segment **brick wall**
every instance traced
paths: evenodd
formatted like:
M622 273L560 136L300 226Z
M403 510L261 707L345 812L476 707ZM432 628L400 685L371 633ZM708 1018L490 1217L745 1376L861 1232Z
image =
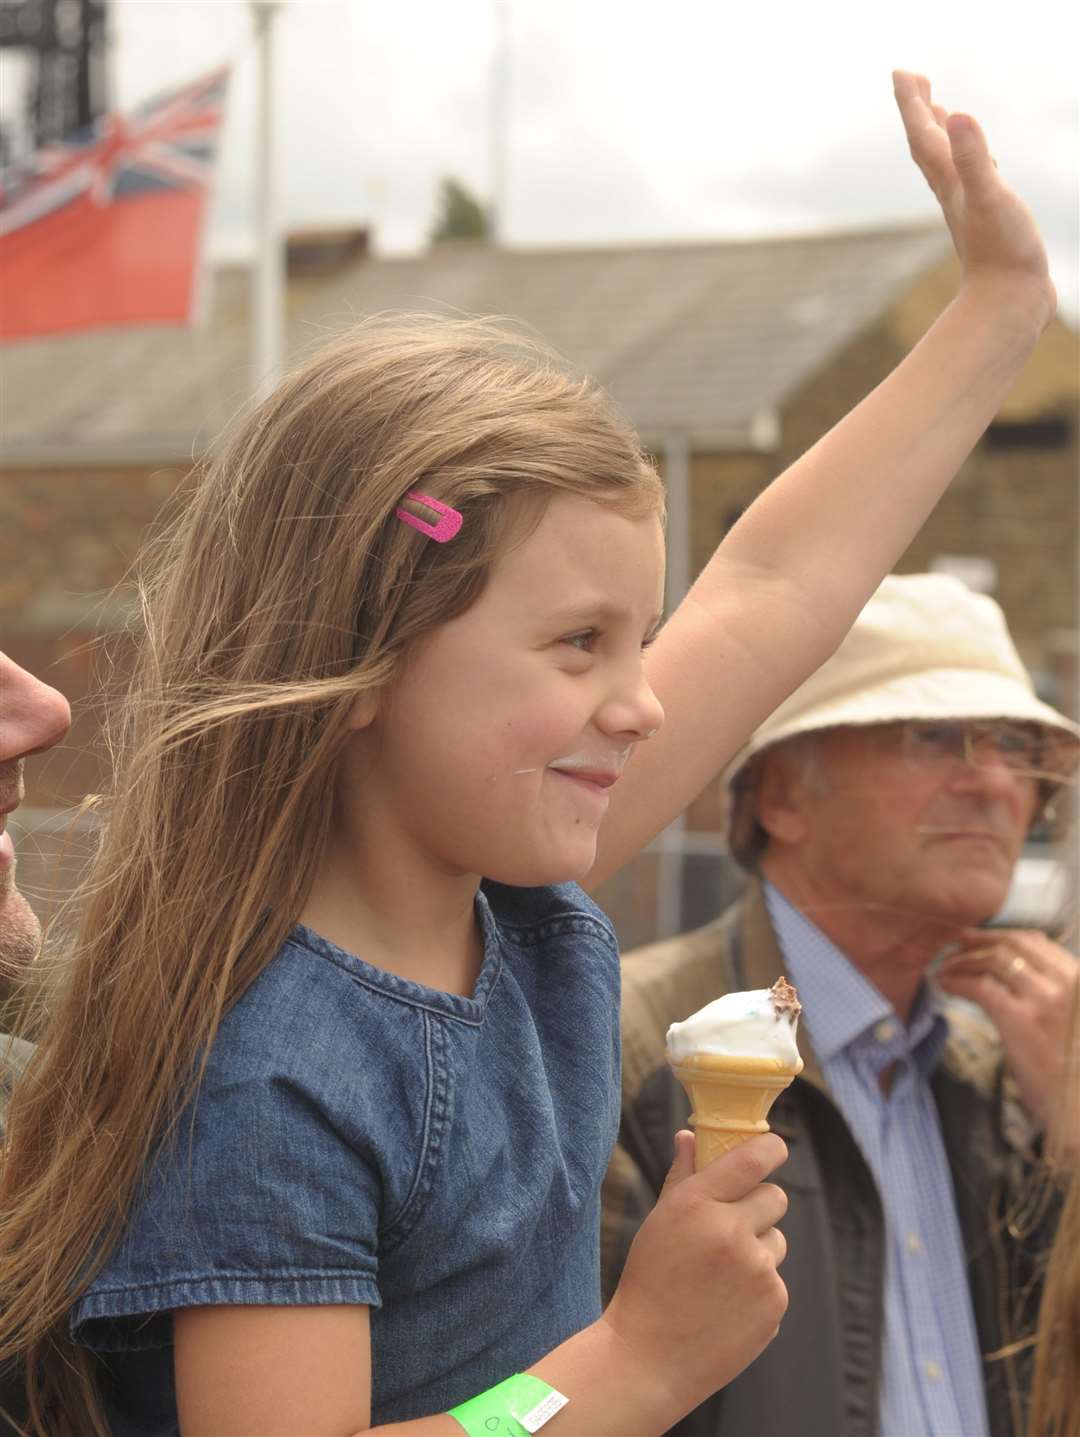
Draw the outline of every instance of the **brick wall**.
M122 683L130 649L126 628L134 611L133 561L182 477L182 470L8 471L0 475L0 604L3 649L18 663L64 692L73 706L73 726L67 742L49 754L34 758L26 767L27 805L47 809L77 803L88 792L99 791L106 780L107 765L101 735L101 685Z
M1080 347L1075 336L1061 323L1054 323L1002 407L1001 419L1015 422L1050 414L1066 420L1069 442L1062 448L995 449L984 440L978 445L897 567L900 572L921 572L943 554L983 556L995 563L998 579L994 595L1003 606L1020 652L1033 671L1047 669L1049 636L1058 629L1075 630L1077 623L1078 494L1080 406ZM773 472L779 472L820 437L900 361L948 292L951 271L948 265L926 277L903 301L787 400L781 415L782 441Z

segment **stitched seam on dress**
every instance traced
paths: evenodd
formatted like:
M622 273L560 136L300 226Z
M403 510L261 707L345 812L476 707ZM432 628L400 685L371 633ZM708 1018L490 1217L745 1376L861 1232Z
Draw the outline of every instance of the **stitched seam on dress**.
M333 946L313 933L314 943L302 937L291 937L285 945L296 947L320 962L330 964L354 983L370 992L413 1008L452 1018L471 1026L479 1026L483 1016L476 1017L458 1012L452 1002L444 1006L428 1002L408 991L416 985L389 972L379 972L377 978L368 977L356 968L371 969L370 965L351 955L330 951ZM459 997L457 1001L472 1007L478 1006L479 1000ZM455 995L444 995L451 998Z
M187 1277L173 1277L168 1280L97 1288L80 1299L77 1305L81 1308L95 1308L102 1299L114 1295L137 1296L148 1293L237 1281L242 1283L269 1286L277 1282L292 1282L329 1279L340 1282L369 1284L377 1280L374 1262L370 1271L327 1268L274 1269L269 1273L264 1271L254 1272L250 1269L228 1270ZM118 1315L105 1312L105 1316Z
M405 995L392 992L355 974L343 969L354 983L391 1001L400 1003L432 1016L462 1023L471 1027L481 1027L483 1016L475 1018L417 1000ZM467 999L472 1004L480 1000Z
M583 913L573 913L542 918L520 923L500 918L496 921L500 931L511 931L518 935L530 935L530 941L539 941L550 934L562 932L579 932L592 929L608 937L614 934L613 926L599 916Z
M420 1156L411 1189L400 1209L382 1231L386 1252L400 1244L413 1229L433 1188L434 1173L441 1152L446 1113L446 1065L441 1048L445 1040L441 1027L425 1012L424 1019L424 1038L426 1081L424 1116L420 1147Z

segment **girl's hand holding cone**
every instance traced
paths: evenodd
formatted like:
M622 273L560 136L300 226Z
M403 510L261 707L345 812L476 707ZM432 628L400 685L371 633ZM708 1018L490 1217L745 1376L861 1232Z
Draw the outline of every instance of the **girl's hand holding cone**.
M665 1411L680 1417L742 1371L774 1337L787 1306L787 1291L777 1269L786 1255L786 1241L776 1226L788 1207L782 1189L763 1180L788 1157L784 1143L774 1133L754 1136L695 1174L693 1135L685 1129L676 1135L676 1155L658 1202L633 1241L620 1284L602 1320L654 1395L656 1416L668 1426Z

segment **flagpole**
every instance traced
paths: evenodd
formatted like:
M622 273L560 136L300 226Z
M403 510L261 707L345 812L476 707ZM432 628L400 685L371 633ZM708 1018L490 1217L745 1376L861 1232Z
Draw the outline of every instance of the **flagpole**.
M273 63L274 51L274 24L280 0L252 0L256 42L257 90L255 148L255 257L252 298L252 386L256 398L262 399L271 391L281 374L284 348L284 250L280 228L278 181L275 158Z
M509 101L509 19L506 0L492 0L492 53L490 77L489 114L490 199L489 210L489 236L492 244L497 245L505 241L507 196L507 161Z

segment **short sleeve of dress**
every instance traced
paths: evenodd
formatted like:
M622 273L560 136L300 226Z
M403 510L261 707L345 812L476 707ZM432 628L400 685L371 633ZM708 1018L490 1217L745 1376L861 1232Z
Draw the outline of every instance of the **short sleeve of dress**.
M289 1007L289 984L269 980L253 1003L242 1002L223 1025L198 1096L154 1161L118 1245L71 1312L75 1339L102 1352L165 1346L171 1341L171 1310L187 1306L253 1304L286 1305L361 1304L378 1307L377 1252L383 1201L383 1150L392 1138L405 1145L401 1108L388 1103L384 1077L364 1082L363 1049L357 1052L356 1015L345 1003ZM397 1133L387 1131L387 1111L397 1114Z

